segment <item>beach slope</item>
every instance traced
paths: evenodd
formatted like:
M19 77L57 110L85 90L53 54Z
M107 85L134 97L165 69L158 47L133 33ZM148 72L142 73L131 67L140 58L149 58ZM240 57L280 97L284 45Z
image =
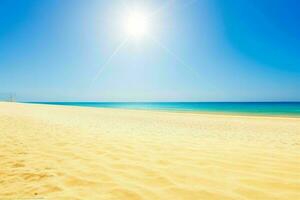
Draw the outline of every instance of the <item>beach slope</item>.
M174 200L223 199L289 199L293 200L300 199L300 118L240 116L188 113L91 108L10 103L0 103L0 199L76 199L149 200L170 199Z

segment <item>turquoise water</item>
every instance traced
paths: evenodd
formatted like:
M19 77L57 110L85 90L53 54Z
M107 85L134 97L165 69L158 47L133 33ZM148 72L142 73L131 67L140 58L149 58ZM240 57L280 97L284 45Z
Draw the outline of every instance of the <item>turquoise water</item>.
M158 102L136 103L129 103L121 102L123 103L99 102L31 102L29 103L47 104L54 105L75 106L88 107L111 108L139 109L148 110L154 110L177 111L197 112L232 113L244 114L261 115L266 115L289 116L300 116L300 102L233 102L170 102Z

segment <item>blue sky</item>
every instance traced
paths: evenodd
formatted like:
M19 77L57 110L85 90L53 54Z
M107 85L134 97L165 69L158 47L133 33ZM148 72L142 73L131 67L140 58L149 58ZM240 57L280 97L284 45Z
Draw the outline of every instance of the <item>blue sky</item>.
M149 1L103 0L0 0L0 92L15 92L19 101L300 101L300 0L170 0L163 1L155 0ZM108 63L108 59L116 49L127 37L122 23L128 9L137 7L150 12L160 9L151 19L151 25L148 34L139 39L129 38ZM97 76L100 69L101 73Z

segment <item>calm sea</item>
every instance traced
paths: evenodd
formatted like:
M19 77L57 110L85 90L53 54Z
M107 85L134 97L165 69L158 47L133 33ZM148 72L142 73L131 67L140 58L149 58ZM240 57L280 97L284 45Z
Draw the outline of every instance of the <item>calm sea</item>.
M203 112L226 113L231 113L259 115L266 115L289 116L300 116L300 102L157 102L137 103L129 102L131 103L123 102L118 103L104 102L31 102L29 103L47 104L54 105L75 106L88 107L111 108L137 109L148 110L180 111L193 112Z

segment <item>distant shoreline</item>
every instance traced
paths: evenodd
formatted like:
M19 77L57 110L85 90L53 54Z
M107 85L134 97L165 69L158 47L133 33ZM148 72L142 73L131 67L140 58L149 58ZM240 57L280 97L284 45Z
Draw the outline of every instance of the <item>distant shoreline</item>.
M141 110L146 110L167 112L186 113L206 114L227 115L250 116L262 116L279 117L283 117L300 118L300 102L140 102L142 103L136 102L21 102L19 103L42 104L51 105L72 106L83 107L106 108L118 109Z

